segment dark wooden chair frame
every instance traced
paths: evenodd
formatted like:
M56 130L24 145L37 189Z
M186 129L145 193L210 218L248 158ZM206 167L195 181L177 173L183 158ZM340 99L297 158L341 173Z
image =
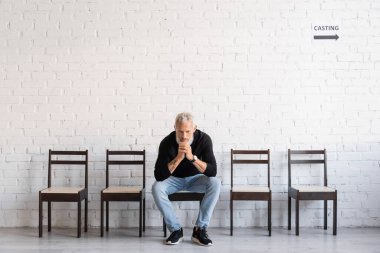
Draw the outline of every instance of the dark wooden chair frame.
M85 169L85 186L82 190L77 193L42 193L43 190L39 191L39 237L43 237L43 202L48 202L48 232L51 232L51 206L52 202L77 202L78 207L77 228L77 237L80 238L81 236L81 201L84 200L85 202L85 212L84 227L84 231L87 232L88 224L87 225L88 215L88 150L84 151L55 151L49 150L48 173L48 188L50 188L52 184L52 172L51 174L52 165L84 165ZM76 156L85 156L85 160L53 160L52 157L53 155Z
M104 202L106 202L106 231L109 232L109 201L139 201L139 237L142 237L142 232L145 232L145 205L146 207L145 188L146 177L145 170L145 163L146 159L145 154L145 150L141 151L114 151L106 150L106 187L101 192L101 221L100 232L102 238L104 235ZM142 165L143 172L142 187L141 191L137 193L107 193L103 192L109 187L109 169L110 165ZM111 160L110 157L114 155L135 156L143 156L142 160Z
M322 150L294 150L288 149L288 230L291 230L291 198L295 199L295 205L296 211L295 215L296 223L296 235L299 236L299 200L324 200L324 230L327 230L327 201L332 199L333 203L333 235L337 235L337 190L334 192L323 192L319 191L315 192L301 192L296 188L292 187L291 180L291 166L294 164L323 164L324 168L324 186L328 187L327 180L327 162L326 149ZM318 154L323 155L323 159L314 159L298 160L292 159L292 155L316 155Z
M170 201L199 201L199 203L200 205L204 197L205 193L189 192L179 192L169 195L168 197ZM168 236L167 235L166 223L165 222L163 218L163 227L164 237Z
M236 200L262 201L268 201L268 226L269 236L271 236L271 202L272 196L270 186L270 150L237 150L231 149L231 179L230 202L230 235L233 236L233 201ZM267 185L269 189L269 192L232 192L233 186L233 168L234 164L267 164ZM267 159L234 159L234 155L238 155L236 154L243 155L267 155Z

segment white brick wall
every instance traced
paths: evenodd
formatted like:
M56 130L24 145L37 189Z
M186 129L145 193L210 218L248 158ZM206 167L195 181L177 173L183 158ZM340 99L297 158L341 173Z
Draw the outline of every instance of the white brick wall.
M324 148L328 150L330 184L338 189L338 226L380 226L380 106L380 4L375 0L356 1L352 0L321 1L270 0L236 1L205 0L127 1L0 0L0 226L37 226L38 208L38 191L47 185L47 167L48 149L89 149L90 159L89 184L89 226L99 226L99 190L104 187L104 158L106 149L147 149L147 226L161 226L161 217L151 197L151 185L154 181L153 168L160 140L173 129L173 118L182 110L191 111L195 114L198 126L212 136L218 164L218 175L223 181L223 189L210 226L228 226L230 174L229 150L233 148L272 149L273 226L285 226L287 219L287 164L286 149L291 148ZM235 202L235 226L266 226L266 214L264 203ZM111 226L137 226L137 204L111 204ZM76 206L58 203L54 205L53 222L54 226L76 226ZM302 226L322 226L322 203L306 202L301 204ZM339 41L313 40L313 25L339 25ZM196 203L176 203L177 214L184 225L191 226L196 217ZM298 178L302 183L318 182L319 173L309 169Z

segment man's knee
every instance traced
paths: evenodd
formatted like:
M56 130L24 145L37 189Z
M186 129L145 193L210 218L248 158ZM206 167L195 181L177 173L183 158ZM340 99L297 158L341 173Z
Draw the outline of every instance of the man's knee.
M210 177L209 180L209 187L214 189L219 190L221 186L221 180L219 178L215 177Z
M152 186L152 192L154 195L158 195L164 193L165 193L166 190L163 183L160 181L155 181Z

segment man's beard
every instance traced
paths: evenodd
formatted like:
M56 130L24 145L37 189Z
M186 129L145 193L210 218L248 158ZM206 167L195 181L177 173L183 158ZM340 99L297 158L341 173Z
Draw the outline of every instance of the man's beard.
M194 137L193 136L189 139L188 143L190 146L193 142ZM176 137L176 141L178 145L180 142L181 142L179 138L178 137L177 135Z

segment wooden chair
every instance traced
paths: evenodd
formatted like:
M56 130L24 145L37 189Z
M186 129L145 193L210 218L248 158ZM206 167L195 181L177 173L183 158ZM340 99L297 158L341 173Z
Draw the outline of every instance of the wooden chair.
M336 235L337 231L337 190L332 188L328 187L327 180L327 162L326 149L322 150L294 150L288 149L288 230L291 230L291 198L295 199L296 205L296 235L299 236L299 200L324 200L324 229L327 230L327 200L333 200L333 235ZM291 178L292 165L297 164L323 164L324 170L324 186L293 186L291 181L292 177ZM294 155L298 156L309 156L322 155L324 159L308 159L302 160L298 159L294 159Z
M199 201L200 205L204 197L205 193L200 193L185 191L180 191L178 192L177 192L168 196L169 200L172 201ZM168 236L167 235L166 223L165 222L163 218L163 225L164 237Z
M81 236L81 204L82 200L85 200L85 218L84 231L87 232L88 201L88 151L55 151L49 150L48 173L48 188L39 191L39 237L42 237L43 233L43 202L48 202L48 231L51 232L51 202L77 202L78 207L77 228L77 237L80 238ZM84 166L85 170L84 179L84 186L72 187L62 187L52 186L52 165L80 165ZM78 160L58 159L58 158L62 156L84 156L86 160ZM57 158L57 159L53 159L53 156Z
M270 150L235 150L231 149L231 179L230 202L230 235L233 235L233 200L268 201L268 226L269 236L271 236L271 200L270 177ZM267 168L267 186L251 185L238 186L234 186L234 164L265 164ZM265 159L238 159L234 158L234 155L239 155L241 157L251 155L263 155L268 157Z
M143 236L142 235L142 231L146 232L145 231L145 150L141 151L113 151L107 150L106 155L106 188L101 191L101 238L104 234L104 202L106 202L106 231L109 232L109 201L138 201L140 205L139 208L139 237ZM124 165L141 165L143 174L142 175L142 183L138 186L109 186L109 169L110 165L115 165L119 166ZM142 160L131 160L115 158L119 160L113 160L110 158L116 156L122 156L126 158L136 156L142 156Z

